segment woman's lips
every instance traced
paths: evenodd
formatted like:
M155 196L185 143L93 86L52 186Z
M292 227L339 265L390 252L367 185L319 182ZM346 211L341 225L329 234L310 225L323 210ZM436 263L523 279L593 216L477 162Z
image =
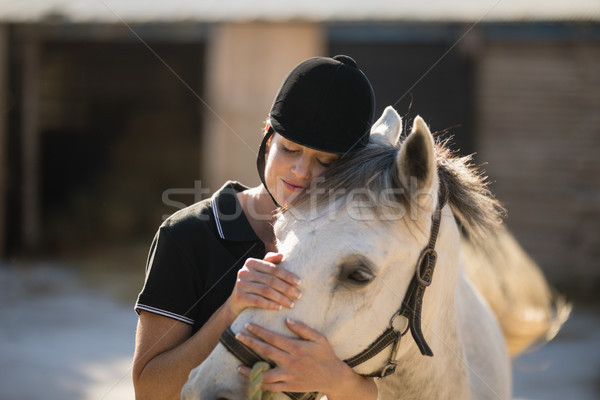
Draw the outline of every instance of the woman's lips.
M282 180L284 187L292 191L302 191L304 188L304 186L299 185L295 183L287 181L283 179Z

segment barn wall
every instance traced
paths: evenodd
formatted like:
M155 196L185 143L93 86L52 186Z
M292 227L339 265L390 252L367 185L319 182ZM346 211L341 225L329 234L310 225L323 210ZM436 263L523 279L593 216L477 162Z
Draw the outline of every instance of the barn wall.
M529 43L490 43L483 48L478 69L476 110L479 119L477 140L478 160L489 162L486 167L497 195L506 205L509 211L508 224L522 244L541 265L552 281L559 285L582 284L590 290L600 281L600 248L597 241L600 236L600 85L600 46L597 42Z
M214 192L228 179L234 179L249 185L259 184L255 162L265 120L277 91L287 73L297 64L306 58L322 54L324 50L324 39L321 25L312 23L282 24L249 23L231 24L227 23L215 27L207 51L207 60L205 80L206 95L203 107L204 121L202 151L202 185Z

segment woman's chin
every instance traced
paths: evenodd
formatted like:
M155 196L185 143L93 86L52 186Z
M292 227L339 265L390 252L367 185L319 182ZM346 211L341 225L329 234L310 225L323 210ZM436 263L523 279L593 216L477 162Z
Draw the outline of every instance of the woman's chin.
M275 191L270 191L273 197L280 206L289 206L304 190L304 188L292 187L287 187L284 185L279 185Z

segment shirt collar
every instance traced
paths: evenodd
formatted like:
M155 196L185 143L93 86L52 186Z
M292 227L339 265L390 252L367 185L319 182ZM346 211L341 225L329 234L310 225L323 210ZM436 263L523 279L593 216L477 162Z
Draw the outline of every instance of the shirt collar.
M211 201L212 209L218 233L221 238L232 241L261 241L252 228L243 211L242 207L237 198L237 193L249 188L237 182L233 181L228 181L212 196Z

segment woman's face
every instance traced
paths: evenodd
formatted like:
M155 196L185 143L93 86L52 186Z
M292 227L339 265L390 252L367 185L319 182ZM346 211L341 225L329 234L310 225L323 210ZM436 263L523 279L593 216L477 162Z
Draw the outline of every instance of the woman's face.
M283 206L287 205L300 193L309 186L312 180L320 175L340 156L337 154L314 150L286 139L279 134L275 133L267 144L267 157L265 167L265 183L278 204Z

